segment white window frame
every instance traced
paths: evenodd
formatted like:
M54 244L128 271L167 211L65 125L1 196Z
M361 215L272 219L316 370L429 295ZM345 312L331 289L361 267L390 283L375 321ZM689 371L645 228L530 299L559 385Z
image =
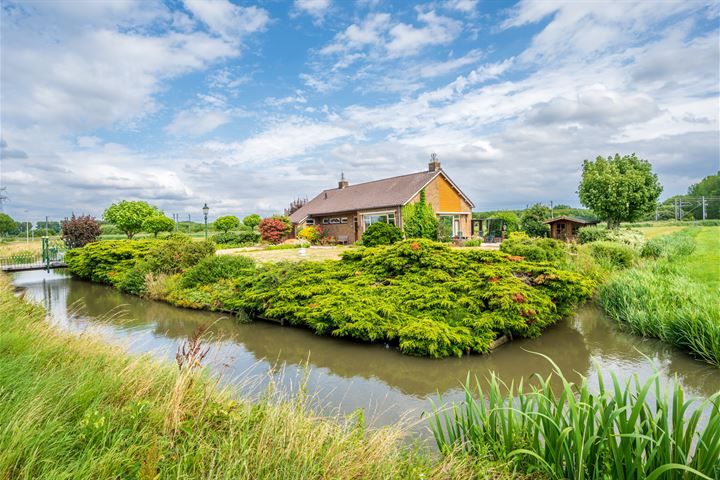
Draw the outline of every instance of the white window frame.
M365 222L365 216L375 216L386 215L389 219L392 214L393 219L393 223L387 222L397 227L398 219L398 215L396 210L386 210L384 211L374 211L362 212L360 213L361 221L363 228L363 232L368 226Z
M315 219L311 218L307 218L305 222L307 226L314 226L315 224Z

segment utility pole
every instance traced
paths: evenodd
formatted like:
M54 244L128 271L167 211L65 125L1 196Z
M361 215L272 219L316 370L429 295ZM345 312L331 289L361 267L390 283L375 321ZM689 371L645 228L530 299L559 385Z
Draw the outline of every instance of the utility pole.
M675 199L674 200L674 208L675 218L676 222L679 218L678 217L678 202L677 198Z
M551 213L551 218L554 218L554 205L552 200L550 201Z
M658 205L656 203L655 216L655 221L658 221L659 219Z
M49 227L48 216L46 216L45 225L45 229L46 237L49 237Z
M705 196L702 196L702 219L705 220L706 220L706 203Z

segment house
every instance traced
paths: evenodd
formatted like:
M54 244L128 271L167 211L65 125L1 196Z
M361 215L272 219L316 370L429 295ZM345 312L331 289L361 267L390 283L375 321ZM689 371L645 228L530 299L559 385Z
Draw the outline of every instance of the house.
M404 175L352 185L342 176L337 188L325 190L289 216L296 231L308 225L320 225L326 234L341 242L353 243L361 238L363 233L368 226L377 222L386 222L402 228L402 206L419 201L421 190L425 192L426 200L432 207L441 222L445 222L451 230L453 237L465 238L471 235L471 213L474 205L442 169L437 157L433 155L426 171Z
M550 225L550 237L558 240L567 241L575 241L578 234L579 229L585 226L591 225L595 225L599 222L566 216L561 216L545 221L544 223Z

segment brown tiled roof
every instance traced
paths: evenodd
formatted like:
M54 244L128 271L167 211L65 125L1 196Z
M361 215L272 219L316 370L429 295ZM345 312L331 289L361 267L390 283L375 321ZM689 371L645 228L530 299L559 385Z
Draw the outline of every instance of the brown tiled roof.
M436 176L440 174L440 170L432 172L427 171L394 177L348 186L342 189L337 188L325 190L292 214L290 218L293 223L298 223L308 216L345 212L403 205L407 202Z

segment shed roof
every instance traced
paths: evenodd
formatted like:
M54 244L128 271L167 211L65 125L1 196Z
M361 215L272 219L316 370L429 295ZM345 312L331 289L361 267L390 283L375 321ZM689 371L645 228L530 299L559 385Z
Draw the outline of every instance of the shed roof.
M405 204L436 177L441 174L450 182L471 206L472 203L454 184L442 170L426 171L382 179L348 186L344 188L327 189L323 191L290 216L292 223L298 223L310 216L379 208L400 206Z
M568 221L581 224L586 224L588 225L593 224L593 225L599 222L595 220L589 220L576 217L564 216L560 216L542 222L548 224L560 221Z

